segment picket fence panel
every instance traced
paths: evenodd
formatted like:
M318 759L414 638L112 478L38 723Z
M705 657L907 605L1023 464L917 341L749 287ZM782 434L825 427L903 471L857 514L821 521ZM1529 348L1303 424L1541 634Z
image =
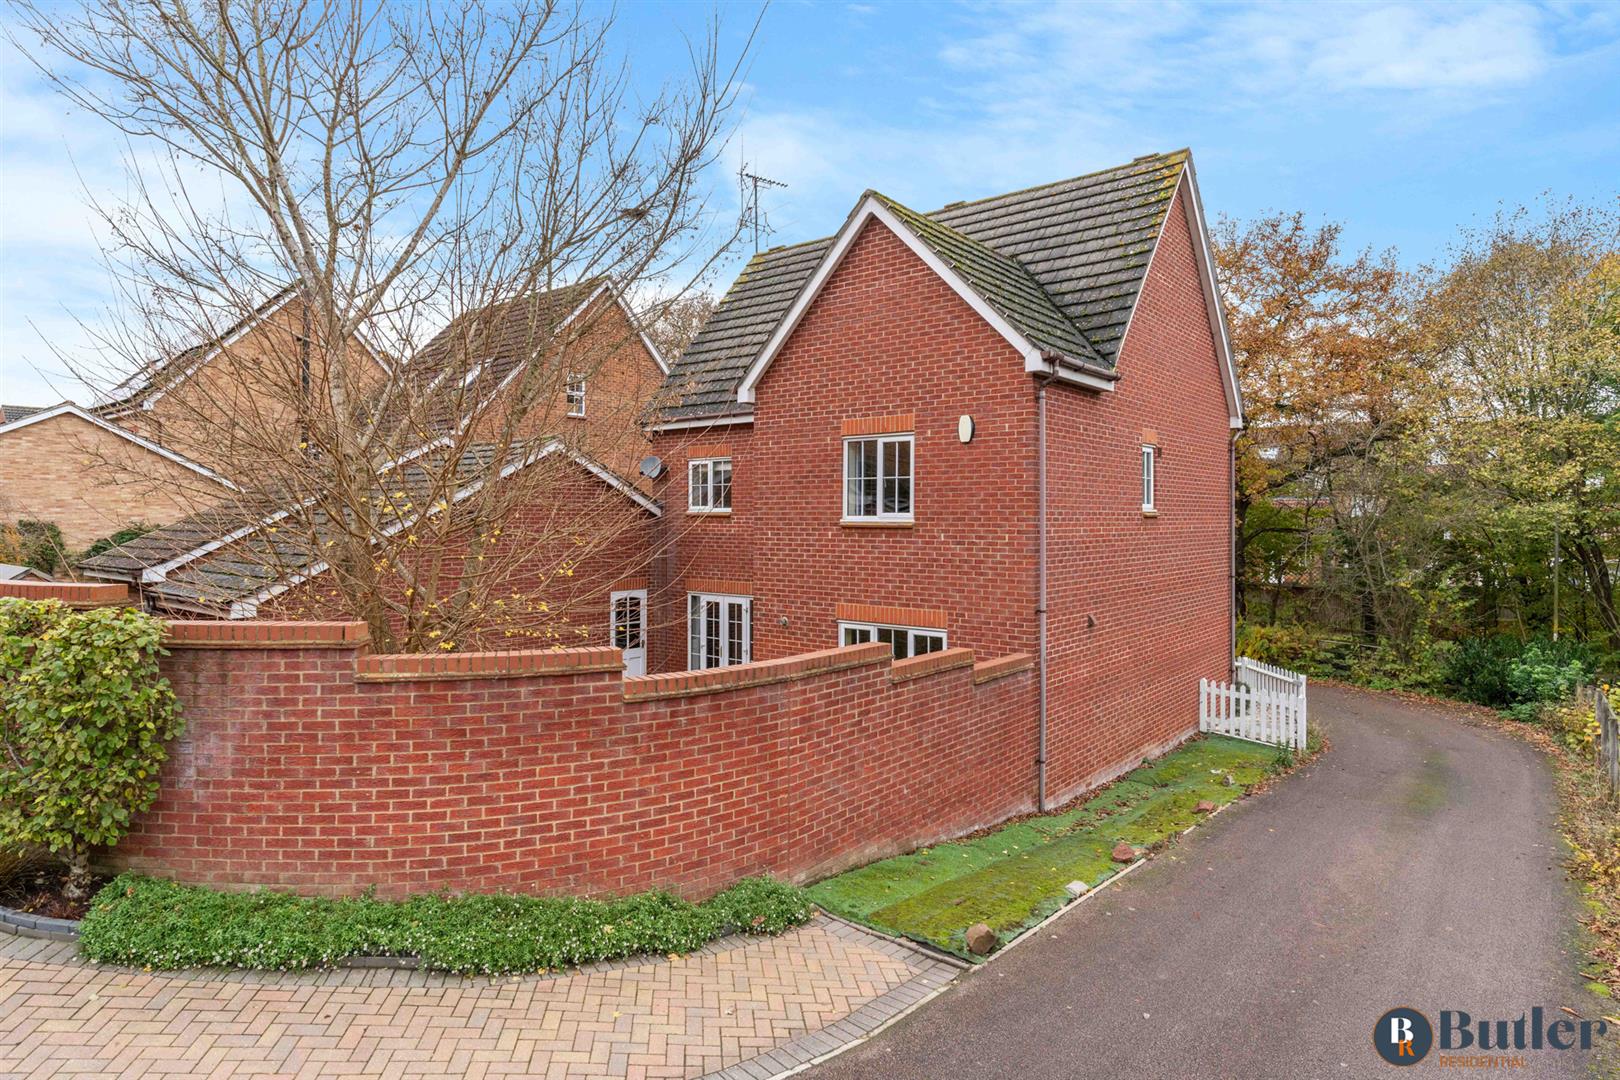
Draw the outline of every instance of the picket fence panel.
M1269 745L1284 745L1298 751L1304 750L1307 743L1307 681L1304 675L1240 656L1234 665L1235 682L1229 684L1207 679L1200 679L1200 731L1225 735Z

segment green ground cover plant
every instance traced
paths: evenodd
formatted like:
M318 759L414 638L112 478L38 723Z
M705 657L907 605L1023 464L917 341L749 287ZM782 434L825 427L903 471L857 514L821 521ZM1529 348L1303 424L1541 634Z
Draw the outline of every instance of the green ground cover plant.
M967 928L984 921L1005 942L1066 903L1066 884L1077 880L1094 887L1121 870L1110 854L1119 841L1146 848L1176 834L1198 821L1197 804L1206 800L1218 806L1234 801L1277 769L1292 763L1272 748L1225 737L1202 737L1132 772L1091 797L1057 813L1027 818L986 834L883 860L820 882L809 889L811 899L834 914L973 959L963 940Z
M809 920L813 910L803 890L765 877L746 879L697 905L657 890L613 900L505 895L417 896L396 902L369 897L313 898L275 891L225 892L130 874L115 878L98 893L80 927L80 953L92 961L165 969L216 967L286 970L328 966L355 955L417 956L423 968L470 975L536 973L592 962L648 954L686 953L729 933L775 935Z

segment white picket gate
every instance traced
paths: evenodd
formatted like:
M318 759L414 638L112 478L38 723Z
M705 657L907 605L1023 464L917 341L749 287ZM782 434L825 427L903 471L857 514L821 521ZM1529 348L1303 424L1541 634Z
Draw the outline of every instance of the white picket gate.
M1303 751L1307 741L1307 680L1304 675L1240 656L1234 665L1235 682L1230 684L1206 679L1200 679L1200 731L1225 735L1271 745L1285 745Z

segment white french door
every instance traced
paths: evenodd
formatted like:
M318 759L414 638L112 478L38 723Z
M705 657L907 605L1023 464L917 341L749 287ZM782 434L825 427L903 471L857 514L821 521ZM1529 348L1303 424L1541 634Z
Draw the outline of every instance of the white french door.
M689 670L697 670L729 666L749 662L751 655L751 597L690 593L689 598Z
M626 675L643 675L646 671L646 647L645 634L647 590L612 591L610 598L612 645L622 651Z

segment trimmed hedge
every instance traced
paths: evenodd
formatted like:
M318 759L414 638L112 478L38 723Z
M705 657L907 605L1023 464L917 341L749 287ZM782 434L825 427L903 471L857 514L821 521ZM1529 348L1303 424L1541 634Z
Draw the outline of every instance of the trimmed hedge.
M531 973L636 955L686 953L728 933L777 934L808 921L813 909L803 890L764 877L747 879L697 905L657 890L616 900L489 895L455 897L426 895L390 902L371 898L313 898L272 891L229 893L126 873L100 890L80 926L79 950L89 960L159 969L218 967L287 970L327 966L354 955L417 956L423 968L463 974Z

